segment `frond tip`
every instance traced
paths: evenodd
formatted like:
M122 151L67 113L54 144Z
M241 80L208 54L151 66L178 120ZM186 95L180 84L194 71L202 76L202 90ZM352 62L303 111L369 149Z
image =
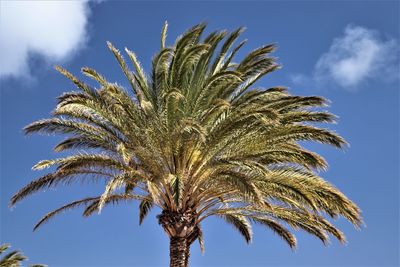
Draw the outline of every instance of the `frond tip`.
M277 234L293 249L295 249L297 245L297 241L295 237L290 231L274 220L268 218L258 217L251 217L251 220L256 223L263 225L272 230Z
M220 214L219 216L223 218L226 222L234 226L234 228L238 230L238 231L244 238L247 243L250 243L252 239L252 230L251 226L245 216L240 215L236 214L231 214L227 213L229 214Z
M166 20L162 29L161 40L161 49L164 49L165 47L166 36L167 36L168 23Z

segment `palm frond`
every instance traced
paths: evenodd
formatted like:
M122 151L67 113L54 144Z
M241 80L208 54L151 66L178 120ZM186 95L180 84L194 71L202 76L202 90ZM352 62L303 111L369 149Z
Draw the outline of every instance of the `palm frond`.
M295 236L287 229L280 224L274 220L268 218L262 217L251 217L251 220L256 223L263 225L272 230L277 234L293 249L296 247L297 243Z
M152 208L154 204L153 203L151 200L147 199L144 199L140 202L139 207L139 224L142 224L144 219Z
M90 197L72 202L61 207L55 210L48 213L43 217L40 219L38 223L34 226L33 231L37 230L41 225L47 222L52 218L57 215L70 209L71 209L84 205L86 205L94 201L99 199L99 197Z
M227 223L231 224L234 228L238 230L238 231L244 238L247 243L251 242L252 238L252 231L251 226L247 220L245 216L234 214L220 214L219 216L224 219Z

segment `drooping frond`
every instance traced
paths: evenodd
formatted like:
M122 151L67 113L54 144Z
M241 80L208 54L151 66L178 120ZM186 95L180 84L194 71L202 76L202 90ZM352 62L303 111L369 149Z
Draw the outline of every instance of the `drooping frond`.
M70 209L72 209L78 207L82 205L86 205L91 202L95 200L99 199L99 197L91 197L72 202L46 214L45 216L40 219L38 223L34 226L34 231L38 229L41 225L47 222L52 218L58 214L62 212L64 212Z
M154 203L149 199L144 199L140 202L139 207L139 224L142 224L144 219L150 211L154 205Z
M275 220L264 217L258 217L254 216L256 217L250 217L253 222L263 225L268 228L270 229L284 239L284 240L291 248L295 248L297 243L295 236L287 229L277 222Z
M66 211L85 205L84 216L88 216L94 213L95 211L100 210L100 203L102 196L98 196L96 197L90 197L75 201L65 205L59 208L48 213L43 217L40 220L34 227L34 231L38 229L41 225L47 222L55 216ZM141 198L140 196L128 194L115 194L113 195L109 195L104 201L103 206L109 204L117 204L121 201L137 200Z
M68 184L74 181L74 180L78 180L84 178L88 176L91 178L102 178L111 176L112 175L104 172L94 171L86 169L71 169L73 170L66 171L62 170L56 171L52 173L47 174L31 182L21 189L11 198L10 205L12 206L26 197L40 190L47 188L54 187L60 184Z
M247 243L251 242L252 238L252 231L251 226L245 216L240 215L236 214L231 214L227 213L225 214L220 214L219 216L223 218L226 222L234 226L234 228L238 230L238 231L244 238Z

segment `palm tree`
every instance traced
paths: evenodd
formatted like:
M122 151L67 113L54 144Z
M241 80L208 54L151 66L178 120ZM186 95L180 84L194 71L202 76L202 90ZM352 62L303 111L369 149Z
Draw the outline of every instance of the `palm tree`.
M108 45L130 84L130 92L117 83L111 83L102 75L87 67L82 68L83 74L97 82L98 88L91 87L61 67L55 67L58 71L72 81L78 90L62 94L51 118L37 121L25 127L25 133L66 134L67 138L55 147L55 151L73 150L74 154L61 158L41 161L32 168L37 171L56 165L55 170L29 183L12 197L11 205L38 191L60 185L93 179L106 181L105 192L98 196L84 198L68 204L49 213L40 220L34 229L65 210L84 206L83 216L88 216L108 205L135 200L140 201L139 220L140 224L152 208L157 207L162 211L157 219L170 239L170 266L188 266L190 246L197 239L203 249L201 222L211 216L217 216L235 227L248 243L252 238L251 223L259 224L273 230L293 249L297 240L287 227L305 230L327 244L329 233L343 243L345 235L325 218L342 216L359 228L362 224L359 208L342 193L318 175L318 171L327 169L327 163L321 156L302 147L298 141L313 141L341 148L346 145L345 139L330 130L318 127L311 123L331 123L336 116L320 109L328 103L325 99L317 96L292 96L283 86L266 89L252 87L260 78L280 67L270 55L276 45L269 44L254 50L237 63L232 60L246 41L233 45L243 31L242 27L232 32L216 31L200 40L206 24L196 25L179 37L173 46L165 46L167 22L162 29L160 51L153 57L151 76L146 75L133 51L125 50L134 67L132 72L118 50L110 42Z
M27 257L22 254L21 252L17 251L12 251L4 256L4 257L0 259L0 267L17 267L21 266L21 262L27 260ZM10 246L9 244L4 244L0 245L0 254L7 250ZM46 267L46 265L38 264L33 264L35 265L30 265L30 267Z

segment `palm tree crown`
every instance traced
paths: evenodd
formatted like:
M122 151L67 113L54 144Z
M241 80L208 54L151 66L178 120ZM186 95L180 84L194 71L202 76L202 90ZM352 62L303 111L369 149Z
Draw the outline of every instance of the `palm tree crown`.
M345 236L326 219L326 215L333 218L341 215L357 227L362 224L359 208L336 188L318 175L318 171L326 169L327 163L321 156L302 147L298 141L313 141L341 148L346 144L344 139L330 130L318 127L311 123L329 123L334 121L335 116L318 108L324 107L328 101L318 96L292 96L284 87L253 88L253 83L280 67L269 54L274 51L275 45L265 45L249 53L238 64L232 60L245 42L233 45L244 29L242 27L232 32L216 31L200 40L206 24L196 25L179 37L173 46L165 45L167 24L162 29L160 51L153 57L151 74L147 76L133 51L125 49L133 65L133 71L129 69L121 54L112 44L108 44L130 84L130 91L115 83L111 83L102 75L87 67L82 68L83 74L98 82L98 88L92 88L61 67L56 69L73 82L78 90L61 95L51 118L37 121L24 128L26 133L66 134L67 138L55 147L56 151L73 150L75 154L61 158L41 161L32 168L39 171L54 165L56 170L33 181L19 191L11 200L12 205L29 195L43 189L88 179L102 179L107 182L103 194L78 200L49 213L38 222L35 229L54 216L67 209L84 206L84 217L99 211L106 205L133 200L140 200L140 224L153 207L159 207L162 212L157 218L171 240L171 267L188 265L189 247L197 239L202 246L201 221L210 216L217 216L234 226L248 243L252 239L251 223L262 224L279 235L294 249L297 241L287 227L304 230L326 243L330 234L345 243Z

